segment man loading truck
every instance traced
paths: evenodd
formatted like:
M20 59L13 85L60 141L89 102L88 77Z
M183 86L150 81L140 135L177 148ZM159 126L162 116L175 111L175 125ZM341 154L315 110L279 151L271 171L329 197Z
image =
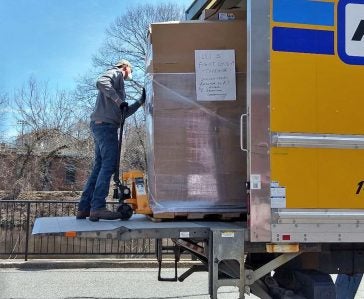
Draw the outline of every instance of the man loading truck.
M111 211L106 208L106 197L108 196L111 176L115 171L117 166L118 152L118 136L117 132L120 125L121 115L125 112L127 118L135 113L138 109L145 101L145 90L143 89L141 98L130 106L125 100L126 97L124 81L128 80L132 80L132 67L129 61L123 59L118 62L110 69L105 72L97 81L96 86L98 90L98 94L94 110L90 116L91 120L90 125L94 139L95 149L94 165L91 173L84 187L78 207L76 219L84 219L88 216L90 221L97 221L100 219L110 220L119 219L121 216L119 212Z

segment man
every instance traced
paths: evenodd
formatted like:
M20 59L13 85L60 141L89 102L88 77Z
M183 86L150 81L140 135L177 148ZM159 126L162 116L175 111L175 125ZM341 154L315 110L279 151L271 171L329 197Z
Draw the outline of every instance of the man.
M92 171L84 188L78 207L76 219L84 219L88 216L90 221L97 221L100 219L112 220L121 218L120 213L111 211L106 208L106 197L108 196L110 184L110 179L116 168L117 163L118 145L118 136L117 132L120 125L122 110L126 109L126 117L128 117L137 111L137 110L145 101L145 92L144 88L140 100L129 106L125 100L125 96L124 81L132 79L132 68L130 63L126 60L121 60L112 68L106 71L97 81L96 86L99 91L93 113L91 115L91 122L90 126L93 134L95 146L95 159Z

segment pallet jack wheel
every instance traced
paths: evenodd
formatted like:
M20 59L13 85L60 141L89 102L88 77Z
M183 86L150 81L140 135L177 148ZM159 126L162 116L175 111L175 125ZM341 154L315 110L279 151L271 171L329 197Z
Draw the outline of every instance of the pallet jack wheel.
M121 214L121 220L127 220L131 218L133 214L133 210L130 205L126 204L122 204L118 207L117 211Z

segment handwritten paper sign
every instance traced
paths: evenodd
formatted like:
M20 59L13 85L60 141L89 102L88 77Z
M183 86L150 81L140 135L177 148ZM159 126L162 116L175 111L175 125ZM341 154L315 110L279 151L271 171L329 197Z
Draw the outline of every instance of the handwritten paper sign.
M235 65L235 50L195 50L195 60L196 82L197 101L227 101L236 100L236 88Z

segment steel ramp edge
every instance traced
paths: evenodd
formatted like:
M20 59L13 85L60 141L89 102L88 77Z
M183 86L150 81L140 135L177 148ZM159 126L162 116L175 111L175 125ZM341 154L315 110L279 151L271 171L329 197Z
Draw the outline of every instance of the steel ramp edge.
M104 221L94 222L87 220L77 220L74 215L67 217L46 217L36 218L33 228L32 233L33 235L44 234L61 234L72 231L79 232L86 232L107 231L111 231L116 229L120 227L120 223L115 221Z
M242 222L232 222L194 221L178 221L154 222L144 215L133 215L133 217L127 221L115 220L110 221L106 220L101 220L97 222L92 222L87 219L83 220L76 220L75 216L63 217L42 217L35 220L32 232L33 235L42 235L46 234L57 235L62 235L68 232L74 232L79 235L88 236L101 236L109 234L109 237L120 239L147 238L189 238L194 237L199 238L208 236L209 229L218 227L222 229L235 229L244 227Z

